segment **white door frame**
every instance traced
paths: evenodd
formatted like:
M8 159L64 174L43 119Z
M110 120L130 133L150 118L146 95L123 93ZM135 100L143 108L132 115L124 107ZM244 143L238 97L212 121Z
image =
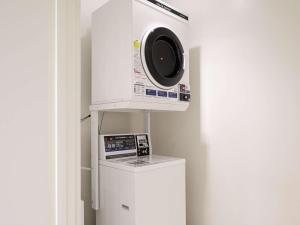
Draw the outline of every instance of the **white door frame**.
M81 80L80 73L80 0L48 0L50 8L49 19L51 28L49 40L49 53L51 57L49 69L49 79L50 89L49 94L51 103L49 108L50 112L49 124L50 130L50 146L49 157L50 161L51 181L52 186L50 190L50 215L49 224L62 225L81 225L81 182L80 121L80 84Z

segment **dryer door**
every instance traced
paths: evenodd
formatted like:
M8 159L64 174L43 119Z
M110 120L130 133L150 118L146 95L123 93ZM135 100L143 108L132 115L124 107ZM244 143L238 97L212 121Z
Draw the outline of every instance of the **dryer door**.
M169 29L164 27L158 27L153 29L152 29L144 36L142 44L141 53L143 66L146 73L151 82L158 87L164 89L169 89L178 84L182 77L184 72L184 51L181 43L176 34Z

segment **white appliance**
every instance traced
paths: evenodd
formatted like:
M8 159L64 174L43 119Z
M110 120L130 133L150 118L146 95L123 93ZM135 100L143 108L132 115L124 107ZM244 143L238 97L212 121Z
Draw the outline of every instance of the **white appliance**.
M126 134L124 135L100 135L100 142L101 160L99 160L99 173L100 183L99 187L100 199L100 207L97 213L97 225L186 225L185 182L185 160L176 158L153 155L151 153L151 144L149 134Z
M128 111L137 109L148 110L162 110L183 111L187 109L190 101L189 66L188 27L188 17L179 11L163 2L154 0L111 0L92 14L92 103L91 110L107 110Z

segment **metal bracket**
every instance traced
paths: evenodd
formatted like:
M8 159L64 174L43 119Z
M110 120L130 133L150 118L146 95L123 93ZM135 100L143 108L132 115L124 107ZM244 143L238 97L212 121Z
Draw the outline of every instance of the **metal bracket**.
M99 111L95 110L96 111L91 111L91 181L92 185L91 189L92 193L92 207L94 210L98 210L100 205L99 183L99 131L98 133L99 125ZM144 132L150 134L151 129L150 128L150 111L144 111Z
M145 111L144 114L144 132L150 134L151 128L150 121L151 123L150 111Z
M99 111L91 111L91 182L92 188L91 186L92 196L92 208L96 210L100 209L99 208L99 169L98 171L99 163L99 152L98 133Z

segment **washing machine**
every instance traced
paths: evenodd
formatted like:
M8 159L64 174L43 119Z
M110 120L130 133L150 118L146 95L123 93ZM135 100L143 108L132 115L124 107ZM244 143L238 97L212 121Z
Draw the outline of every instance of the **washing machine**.
M110 0L92 14L92 110L105 110L128 111L133 110L184 111L188 108L191 97L189 78L189 58L188 35L188 16L180 11L161 1L151 0Z
M151 154L151 146L149 134L123 134L121 135L101 135L100 140L101 151L103 152L99 161L99 180L100 206L96 213L96 219L97 225L186 225L185 170L185 159L154 155Z

